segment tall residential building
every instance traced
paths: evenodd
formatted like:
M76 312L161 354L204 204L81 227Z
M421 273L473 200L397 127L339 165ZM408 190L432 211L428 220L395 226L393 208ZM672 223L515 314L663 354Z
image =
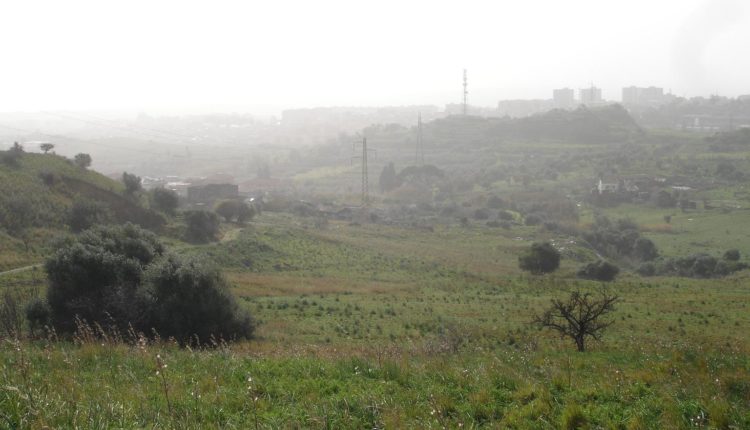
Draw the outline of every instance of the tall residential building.
M575 101L574 90L570 88L563 88L559 89L553 89L553 104L555 108L566 109L574 107Z
M592 86L588 88L583 88L579 90L581 104L588 105L594 105L603 103L601 89L596 87Z
M622 103L626 105L636 106L657 105L665 102L666 100L663 89L658 87L639 87L631 86L622 88Z

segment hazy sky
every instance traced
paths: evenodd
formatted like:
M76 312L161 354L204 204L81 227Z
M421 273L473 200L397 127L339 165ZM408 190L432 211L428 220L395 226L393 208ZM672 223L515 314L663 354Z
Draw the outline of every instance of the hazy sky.
M411 1L407 0L347 1L310 0L304 1L145 1L9 0L0 2L0 111L28 111L62 109L120 109L153 111L231 111L267 112L282 108L327 105L363 105L442 104L460 101L462 68L469 69L470 104L491 105L504 98L549 98L553 87L581 87L593 82L604 89L604 98L619 100L622 85L658 85L679 95L721 94L731 96L750 93L750 20L745 0L639 0Z

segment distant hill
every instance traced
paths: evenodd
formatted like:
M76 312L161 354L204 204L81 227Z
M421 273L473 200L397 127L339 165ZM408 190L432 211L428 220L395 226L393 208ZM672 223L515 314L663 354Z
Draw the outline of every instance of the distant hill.
M113 222L133 222L150 229L159 228L165 222L161 216L141 206L135 201L124 196L122 184L94 171L80 168L64 157L48 154L23 153L12 163L6 161L7 151L0 151L0 270L31 260L36 260L34 247L44 247L51 236L69 230L68 226L71 209L75 201L86 201L95 202L109 213Z
M426 125L425 130L433 141L450 140L461 137L470 141L516 140L523 141L553 141L576 144L596 144L621 143L642 135L643 131L620 104L591 109L584 107L573 110L555 110L523 118L491 118L454 116L434 121Z

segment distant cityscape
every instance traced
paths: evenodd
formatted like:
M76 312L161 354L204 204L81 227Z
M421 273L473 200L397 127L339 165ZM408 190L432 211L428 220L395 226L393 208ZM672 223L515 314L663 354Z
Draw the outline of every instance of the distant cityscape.
M544 113L556 109L571 110L581 107L594 108L617 104L622 105L635 118L646 126L674 128L689 131L708 132L741 128L750 126L750 95L744 95L734 98L716 96L685 98L666 92L663 88L654 86L644 87L630 86L622 88L620 101L605 99L602 89L593 85L581 89L563 88L552 89L550 99L511 99L498 101L497 106L466 106L466 113L472 116L522 118ZM449 103L442 108L432 105L369 107L325 107L283 110L280 124L286 128L305 131L312 141L320 135L329 135L333 132L355 132L373 124L398 124L406 126L415 124L417 116L421 115L423 122L464 113L464 105L460 103Z

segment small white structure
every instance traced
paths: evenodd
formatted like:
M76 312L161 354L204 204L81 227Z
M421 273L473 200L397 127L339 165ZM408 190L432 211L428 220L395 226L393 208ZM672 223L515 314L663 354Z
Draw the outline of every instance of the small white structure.
M600 177L597 187L598 193L601 194L609 192L615 193L619 190L619 186L618 182L607 182L605 183Z

